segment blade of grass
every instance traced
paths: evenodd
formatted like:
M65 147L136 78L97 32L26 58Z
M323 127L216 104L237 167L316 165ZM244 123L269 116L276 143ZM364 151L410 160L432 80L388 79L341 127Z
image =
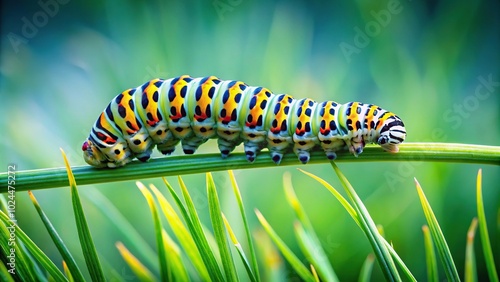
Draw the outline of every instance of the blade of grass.
M215 281L223 281L223 275L212 250L209 245L196 210L195 206L181 177L178 177L179 182L187 208L186 208L173 188L164 177L164 182L175 201L187 225L197 247L201 255L201 257L207 269L211 279Z
M5 264L1 263L0 264L0 281L9 282L13 282L15 281L12 277L7 268Z
M440 255L441 262L443 265L444 270L447 277L448 281L460 281L460 279L456 267L442 231L429 203L426 198L424 193L420 185L416 179L414 179L416 184L417 190L422 206L430 231L435 245Z
M163 231L164 244L166 248L167 259L170 263L173 275L174 275L174 281L190 281L188 274L184 265L181 258L181 252L178 246L172 239L165 230L161 230Z
M262 263L261 268L262 272L262 281L285 281L287 270L285 269L282 257L280 255L278 250L271 240L266 231L259 227L253 234L255 241L256 251L257 249L256 255L258 255Z
M424 239L424 246L426 255L427 275L427 281L434 282L440 281L439 280L438 270L436 256L434 249L434 246L429 228L427 225L423 225L425 226L422 226L422 230Z
M118 231L121 232L122 237L129 248L134 247L131 250L138 254L140 259L150 267L157 267L157 254L139 233L129 220L125 218L112 202L97 189L88 187L82 195L85 198L93 204L97 209L101 211L102 216L107 217L110 223L115 225Z
M317 272L315 268L314 269L314 265L310 264L311 273L312 273L314 278L316 282L320 282L320 280Z
M384 242L386 241L379 233L376 226L364 205L347 179L333 161L331 164L342 184L345 190L354 206L354 208L359 217L362 228L370 243L378 260L380 266L387 280L392 281L401 281L401 279L393 261L390 253Z
M37 278L38 275L35 270L34 262L28 253L25 252L23 247L30 252L34 259L39 262L43 269L58 281L67 281L66 277L63 274L57 267L35 243L20 229L18 225L12 223L7 215L2 211L0 211L0 220L3 224L0 225L1 232L5 241L11 236L11 232L6 227L15 228L14 233L16 237L14 246L16 259L15 263L16 271L23 276L26 281L35 281L42 278ZM6 250L10 250L11 246Z
M223 267L225 271L227 281L237 281L238 279L233 259L228 244L224 226L221 214L222 214L214 181L211 174L207 172L206 176L207 186L207 191L209 207L209 211L212 224L216 241L218 245Z
M325 281L339 281L335 273L331 266L327 256L324 252L320 242L306 213L299 201L293 189L290 173L285 173L283 177L285 194L288 201L295 213L301 224L295 224L295 233L302 249L305 254L314 267L318 272L320 277Z
M202 257L195 241L190 233L184 225L179 217L173 208L160 191L152 184L150 187L158 200L162 211L164 215L167 220L180 243L184 249L187 255L197 271L203 281L208 281L211 279L209 271L205 265Z
M474 244L474 240L477 227L477 219L474 217L467 233L466 248L465 261L465 265L464 282L477 282L477 273L475 255Z
M168 262L166 258L167 257L165 248L164 243L163 232L163 228L157 207L152 194L146 187L145 185L138 181L137 180L136 184L139 189L146 199L152 215L155 228L155 235L158 252L158 257L160 269L160 275L162 281L171 281L171 273Z
M482 196L482 171L483 170L479 169L476 182L477 190L477 205L478 219L480 234L486 266L488 271L488 274L490 281L497 282L499 281L498 275L496 269L488 232L487 224L484 209L484 204Z
M362 227L361 226L360 220L358 215L354 208L351 205L336 189L327 182L321 178L313 174L303 170L301 169L297 169L301 172L307 175L317 181L324 186L327 190L331 192L334 196L341 204L351 216L354 219L358 226Z
M116 247L119 251L122 257L140 281L157 281L157 280L149 270L120 242L117 242L115 245Z
M361 269L359 278L358 279L359 282L369 282L372 272L375 259L373 253L370 253L365 260Z
M63 266L63 270L66 275L66 278L67 276L69 282L71 282L75 281L72 274L67 265L65 261L63 260L62 262Z
M327 190L331 192L334 196L348 212L358 226L363 230L361 226L360 219L358 215L354 209L344 197L332 186L329 183L317 176L301 169L297 169L317 181L324 186ZM416 281L416 279L408 268L390 244L382 237L383 242L397 264L402 270L403 272L410 281Z
M257 281L257 280L254 274L246 256L231 227L224 214L222 214L222 216L227 232L228 230L229 236L239 255L241 259L249 277L251 281Z
M71 195L76 224L79 238L86 264L91 277L92 281L104 281L105 279L101 264L92 238L79 196L75 180L70 166L65 153L61 147L62 154L66 168L71 190Z
M303 280L308 281L315 281L314 277L302 263L298 257L293 253L285 243L278 235L264 217L256 208L255 212L258 219L266 232L281 252L282 254L292 267Z
M314 268L315 272L318 272L323 281L338 281L338 279L331 268L331 265L327 257L322 248L318 243L316 237L307 231L301 223L302 222L295 222L294 227L295 234L300 247L303 253L305 254L308 261L311 262L311 267Z
M39 204L34 195L31 191L27 191L30 197L32 202L48 232L52 240L56 246L63 259L64 263L67 267L72 276L72 280L77 281L85 281L83 275L71 254L67 248L63 241L46 215L43 211Z
M229 170L228 172L232 186L240 211L247 239L247 242L253 269L253 273L255 273L254 277L256 278L256 281L260 282L260 275L256 256L252 238L251 235L250 230L247 219L241 194L234 175L233 171Z
M0 253L3 262L8 266L13 278L23 281L35 281L37 275L33 269L33 264L36 263L32 260L26 260L27 254L23 255L27 250L27 248L20 248L23 242L16 236L15 223L13 222L6 223L3 217L4 213L2 210L1 214L0 235L0 245L1 249Z

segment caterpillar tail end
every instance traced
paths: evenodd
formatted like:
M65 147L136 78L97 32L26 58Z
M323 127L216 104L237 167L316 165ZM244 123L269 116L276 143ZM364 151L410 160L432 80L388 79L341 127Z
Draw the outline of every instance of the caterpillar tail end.
M389 144L391 145L382 146L383 149L388 152L393 153L397 153L399 152L399 148L398 145L393 144Z

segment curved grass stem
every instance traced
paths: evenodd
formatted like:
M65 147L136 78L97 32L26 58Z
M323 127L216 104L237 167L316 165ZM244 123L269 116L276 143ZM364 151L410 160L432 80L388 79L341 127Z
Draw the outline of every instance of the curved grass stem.
M135 161L122 168L116 169L98 169L88 166L79 166L71 167L78 185L96 184L100 183L141 179L168 176L240 169L246 169L276 166L267 152L262 152L254 163L249 163L243 153L235 153L225 159L221 159L219 154L212 154L155 158L146 163ZM387 153L377 146L367 146L362 154L357 158L346 152L339 152L336 162L401 161L417 161L471 163L476 163L494 165L500 165L500 146L490 146L448 143L405 143L400 146L400 152L396 154ZM65 167L20 171L16 171L16 191L25 191L68 186L68 182ZM310 163L316 164L329 162L322 151L314 151ZM280 165L302 165L293 153L288 153L284 158ZM2 172L0 176L0 193L7 193L7 172Z

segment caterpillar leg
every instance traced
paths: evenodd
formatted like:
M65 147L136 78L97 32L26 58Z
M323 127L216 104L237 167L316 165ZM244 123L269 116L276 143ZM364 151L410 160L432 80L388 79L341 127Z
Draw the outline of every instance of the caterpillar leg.
M316 146L316 141L319 139L312 137L314 138L305 138L294 134L294 145L293 150L294 152L297 156L300 162L304 164L308 163L310 159L310 150L314 147Z
M254 145L253 143L249 142L245 142L244 147L245 154L247 159L250 163L254 162L255 159L257 154L260 152L260 148Z
M131 150L127 147L127 143L125 142L120 142L113 146L113 148L112 153L106 155L108 160L113 160L107 162L107 166L110 168L114 168L123 166L130 162L134 159L135 156Z
M346 143L348 147L350 152L356 157L362 153L365 145L365 143L362 136L360 135L358 135L358 136L346 141Z
M135 157L141 161L145 163L149 159L155 144L147 132L143 127L142 129L131 135L127 136L129 138L126 138L129 148Z
M282 136L278 134L269 133L268 135L267 144L271 157L273 161L276 165L279 165L290 144L293 143L292 138L288 136Z
M273 161L276 165L279 165L281 161L283 158L284 153L282 152L277 151L273 151L272 153L271 151L271 157Z
M163 143L157 145L157 149L163 154L165 155L169 155L175 151L176 144L177 145L180 141L180 139L174 138L168 140Z
M325 137L320 135L320 144L329 160L335 160L337 156L335 151L338 151L345 147L345 142L341 139L339 139L334 136L329 136Z
M219 149L221 153L221 157L224 159L228 157L231 152L235 149L235 147L241 143L241 140L239 140L235 142L235 140L227 140L219 137L217 140Z
M334 160L338 157L337 156L335 152L336 151L330 150L325 150L325 153L328 159L333 161Z
M152 153L152 149L150 149L146 151L136 155L135 156L139 161L144 162L145 162L149 160Z
M305 150L297 149L299 150L294 150L294 151L298 158L300 162L304 163L302 164L307 164L310 159L310 155L309 151Z
M244 143L244 150L248 161L252 163L255 159L258 153L265 147L265 143L263 142L260 143L247 140Z
M304 164L308 163L310 159L310 150L316 145L314 141L310 140L308 141L300 141L294 144L293 152L294 150L294 152L297 156L300 162Z
M183 150L185 154L192 154L197 150L199 146L206 142L208 139L201 138L196 136L192 136L191 138L183 139L181 143L182 145Z

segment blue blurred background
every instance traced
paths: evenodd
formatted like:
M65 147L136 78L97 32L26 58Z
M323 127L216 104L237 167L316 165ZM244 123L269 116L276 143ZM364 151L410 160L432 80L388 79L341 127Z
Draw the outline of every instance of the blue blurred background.
M358 1L264 1L252 0L176 1L102 1L43 0L2 2L0 78L1 148L1 171L6 171L8 162L16 164L18 170L58 167L64 165L58 148L64 148L72 165L85 165L79 150L94 121L110 100L121 91L156 77L166 78L186 74L193 76L215 75L223 79L243 80L250 85L266 86L275 92L338 102L359 101L376 104L395 112L404 120L408 133L407 141L442 142L500 145L500 6L498 1ZM420 181L441 225L457 264L459 272L463 274L466 232L475 213L475 180L478 169L483 168L485 206L497 263L500 259L500 167L447 163L397 162L361 163L341 163L341 168L361 196L377 223L384 227L386 236L419 280L426 278L421 227L425 222L413 182L413 176ZM253 229L260 228L252 211L257 207L296 253L300 253L292 231L293 214L285 200L282 187L282 173L290 171L298 195L308 213L339 278L346 281L355 280L365 258L371 250L362 233L330 193L293 167L235 171ZM101 213L92 200L96 189L104 194L154 247L154 235L147 205L132 181L80 187L92 231L101 256L110 267L131 274L114 246L115 241L123 241L123 234ZM75 229L68 188L37 191L35 194L65 241L83 265ZM20 225L43 250L60 265L60 257L25 193L18 193L17 215ZM204 174L184 177L204 219L208 221ZM226 215L236 208L226 173L214 173ZM308 165L300 167L322 177L341 190L340 185L329 165ZM480 244L476 244L478 270L482 278L486 277ZM216 142L208 142L199 152L216 152ZM159 179L143 181L163 187ZM382 278L380 271L375 269L375 279ZM296 276L290 272L285 278L291 280ZM228 219L236 224L237 215ZM176 178L168 179L176 185Z

